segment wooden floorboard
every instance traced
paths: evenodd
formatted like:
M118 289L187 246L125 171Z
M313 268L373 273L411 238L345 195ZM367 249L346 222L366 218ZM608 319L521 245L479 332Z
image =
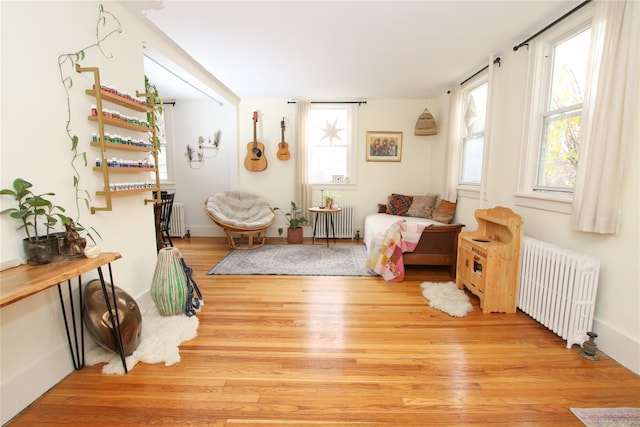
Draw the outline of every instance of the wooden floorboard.
M9 426L152 426L239 426L260 425L283 426L362 426L383 425L406 426L446 426L465 425L488 426L581 426L581 422L569 411L573 407L640 407L640 378L603 354L598 362L583 359L577 346L568 351L563 340L524 314L482 314L473 295L474 311L463 318L455 318L429 307L419 290L421 281L448 281L448 270L409 266L406 281L391 285L376 277L214 276L204 274L229 251L219 238L190 238L175 241L191 268L206 302L199 316L198 336L180 346L181 361L173 366L138 364L127 376L102 375L100 365L74 372L16 417Z

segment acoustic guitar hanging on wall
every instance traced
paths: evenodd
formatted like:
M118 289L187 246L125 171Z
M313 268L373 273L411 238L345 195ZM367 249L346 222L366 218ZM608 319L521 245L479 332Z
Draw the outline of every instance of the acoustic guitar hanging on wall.
M258 119L258 115L257 111L254 111L253 116L253 141L247 144L247 154L244 161L245 169L256 172L265 170L267 167L267 160L265 156L264 147L262 143L257 141L256 131L256 127Z
M281 143L278 144L278 148L277 157L280 160L288 160L290 157L290 153L288 149L288 143L285 142L285 135L284 137L285 129L285 121L283 116L283 120L281 122L281 126L282 134Z

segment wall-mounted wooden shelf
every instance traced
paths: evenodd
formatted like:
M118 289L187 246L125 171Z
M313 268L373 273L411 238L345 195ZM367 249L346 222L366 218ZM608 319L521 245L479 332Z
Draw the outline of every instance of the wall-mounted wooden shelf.
M148 168L140 167L107 167L107 171L117 173L122 172L127 173L127 172L131 173L150 172L154 172L158 169L154 167L153 168L147 167ZM101 171L103 170L102 166L97 166L92 169L95 171Z
M150 122L148 126L138 124L137 118L132 122L119 118L115 118L105 114L103 102L111 103L135 112L149 113L154 111L155 99L153 94L136 92L136 97L145 97L146 103L137 102L131 97L121 95L102 88L100 81L100 73L98 67L81 67L76 63L76 69L77 73L92 72L94 76L94 84L92 89L85 90L86 94L96 98L96 108L94 113L88 116L88 120L97 124L98 128L97 141L91 141L90 145L100 149L99 166L94 167L95 171L102 172L104 185L104 190L95 192L97 196L105 197L105 206L91 206L92 215L98 211L108 211L112 210L111 196L118 194L128 194L146 192L155 192L159 194L160 187L158 166L158 155L156 145L145 146L129 145L122 143L107 142L105 135L105 126L111 126L130 131L150 135L150 140L156 142L155 114L148 114ZM146 152L151 154L154 160L154 167L110 167L107 158L106 150L116 150L136 152ZM113 190L110 180L110 175L116 173L155 173L155 186L148 188L125 190ZM149 198L144 200L144 204L160 200Z
M99 147L103 144L106 149L111 149L131 151L150 152L154 151L154 147L148 147L132 145L129 145L121 143L106 142L102 143L98 141L90 141L90 145L95 147Z
M146 105L141 104L123 97L116 94L111 93L105 90L100 90L99 95L102 99L138 112L148 112L152 110ZM87 89L85 93L94 97L98 96L95 89Z
M116 119L104 116L95 116L91 115L87 117L90 121L97 122L102 118L104 124L116 127L127 130L138 132L151 132L151 129L148 127L140 125L134 123L130 123L120 119Z

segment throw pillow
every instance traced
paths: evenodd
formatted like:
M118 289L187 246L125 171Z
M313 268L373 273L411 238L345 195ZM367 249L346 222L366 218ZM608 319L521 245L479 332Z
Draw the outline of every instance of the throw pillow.
M450 202L442 199L440 203L437 207L433 212L432 219L436 221L448 224L452 221L455 212L456 204L455 202Z
M409 196L397 194L391 194L388 198L387 209L386 214L405 216L412 203L414 197Z
M432 212L438 199L438 195L433 195L429 195L421 196L414 196L413 201L406 215L411 217L432 218Z

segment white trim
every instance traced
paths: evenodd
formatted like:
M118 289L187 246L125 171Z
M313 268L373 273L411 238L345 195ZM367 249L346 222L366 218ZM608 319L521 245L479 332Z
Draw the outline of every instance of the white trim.
M516 200L516 205L537 209L555 212L570 215L571 213L573 198L573 194L561 193L539 192L527 192L525 193L519 193L515 194Z
M561 25L556 26L545 34L540 36L538 40L529 44L526 92L525 97L524 119L522 131L516 199L516 205L566 214L571 214L573 199L573 192L567 193L544 191L534 191L536 174L538 166L542 127L540 118L549 92L547 75L550 67L550 61L545 60L545 56L549 56L552 45L586 29L590 24L593 11L589 7L571 16Z

